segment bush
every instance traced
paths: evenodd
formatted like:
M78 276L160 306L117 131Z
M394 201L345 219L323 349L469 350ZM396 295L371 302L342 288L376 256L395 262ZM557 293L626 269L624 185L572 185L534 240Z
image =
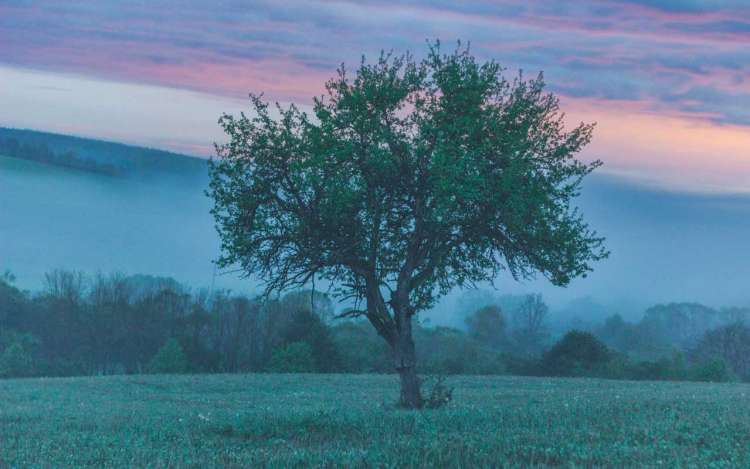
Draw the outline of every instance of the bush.
M341 367L339 371L350 373L393 373L393 365L387 344L380 338L369 323L358 321L345 321L335 326L331 331L336 348L339 352Z
M636 363L630 366L626 377L630 379L639 380L683 380L688 378L683 354L679 351L674 351L671 358L664 358L654 361L644 361Z
M430 409L436 409L444 406L451 402L453 397L453 388L449 388L445 383L444 377L440 376L432 378L433 382L431 384L429 378L422 381L423 387L426 383L428 391L424 397L424 407Z
M713 359L704 362L696 366L691 369L690 378L695 381L716 382L724 382L733 381L734 378L726 363L720 359Z
M148 369L150 373L172 373L170 374L185 373L187 370L187 361L181 345L176 339L170 338L165 343L157 352L149 364Z
M501 374L505 372L505 365L499 358L498 352L470 337L462 331L452 328L444 327L426 328L419 326L414 331L416 345L419 355L418 369L420 373L446 375L469 374Z
M293 342L277 348L273 352L268 367L268 371L279 373L296 373L313 372L317 371L312 349L308 343L304 342Z
M34 374L33 369L33 360L31 355L20 342L15 342L6 348L0 356L0 377L5 378L10 378L31 376Z
M574 330L569 332L549 350L542 355L542 371L551 376L607 376L607 365L613 355L606 345L590 333Z
M302 341L308 345L314 361L313 370L321 372L332 372L341 370L341 359L329 328L316 313L304 310L297 310L291 314L289 320L280 331L280 337L282 344L289 344Z
M38 339L30 334L22 333L12 330L5 330L0 335L0 348L3 352L0 355L0 377L23 377L34 376L38 370L35 364L34 356L39 344Z

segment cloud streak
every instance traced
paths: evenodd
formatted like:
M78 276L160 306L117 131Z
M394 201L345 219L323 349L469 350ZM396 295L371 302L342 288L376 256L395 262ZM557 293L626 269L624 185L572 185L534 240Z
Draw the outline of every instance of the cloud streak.
M648 121L664 131L669 120L700 121L707 139L720 133L723 126L735 133L746 132L750 126L750 5L741 0L576 0L557 2L517 0L479 1L466 5L445 0L302 1L166 0L160 2L103 0L95 1L16 0L0 3L0 65L78 75L103 80L183 89L231 99L243 98L248 92L264 92L274 99L309 104L312 96L322 93L322 84L340 63L356 64L363 53L371 57L383 49L423 51L425 39L470 40L477 56L496 59L511 70L524 69L528 74L544 70L551 89L582 109L593 102L596 109L613 109L604 121L611 122L623 107L638 115L646 113L664 118ZM601 149L616 154L617 148ZM733 154L735 160L749 155Z

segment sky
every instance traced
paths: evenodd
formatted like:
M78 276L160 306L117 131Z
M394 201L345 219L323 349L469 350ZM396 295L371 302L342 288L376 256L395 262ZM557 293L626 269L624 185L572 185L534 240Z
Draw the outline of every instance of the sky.
M482 59L494 59L506 67L509 78L522 69L527 77L543 71L550 90L559 95L571 126L581 121L598 123L593 141L581 158L604 160L603 172L671 190L702 192L750 192L750 0L570 0L563 2L516 0L464 2L437 0L387 1L252 1L204 0L162 1L0 0L0 125L47 130L163 148L210 157L213 142L223 140L216 121L221 112L237 113L248 108L246 94L264 92L269 99L308 107L341 62L354 68L362 55L373 58L382 50L426 52L426 41L438 38L449 47L458 39L470 42L473 53Z

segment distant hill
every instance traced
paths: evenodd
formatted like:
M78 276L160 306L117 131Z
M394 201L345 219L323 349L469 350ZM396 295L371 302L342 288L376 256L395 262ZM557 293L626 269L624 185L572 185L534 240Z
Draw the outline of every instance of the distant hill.
M98 140L31 130L4 128L0 127L0 154L11 157L78 170L114 176L150 175L161 173L168 173L178 176L203 178L206 174L206 160L172 152Z

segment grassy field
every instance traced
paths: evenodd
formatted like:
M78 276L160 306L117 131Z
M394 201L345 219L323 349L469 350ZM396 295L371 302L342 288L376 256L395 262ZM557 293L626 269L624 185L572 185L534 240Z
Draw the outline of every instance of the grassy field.
M446 408L413 413L393 408L398 383L392 376L317 375L214 375L210 376L134 376L0 381L0 467L320 467L544 467L551 466L574 467L750 467L750 387L741 384L641 383L578 379L546 379L503 377L456 377L449 381L455 388L455 400Z

